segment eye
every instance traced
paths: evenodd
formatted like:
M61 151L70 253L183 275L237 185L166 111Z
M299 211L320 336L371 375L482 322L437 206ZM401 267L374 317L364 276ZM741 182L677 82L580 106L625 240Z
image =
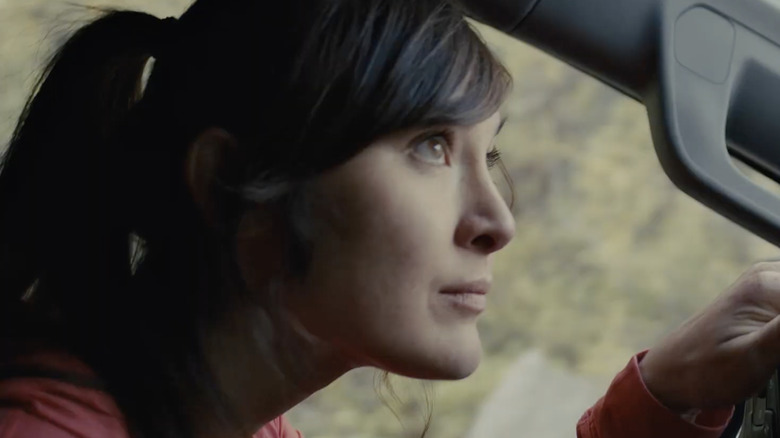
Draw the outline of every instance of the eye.
M492 168L501 161L501 154L496 145L493 149L488 152L486 156L486 160L488 168Z
M449 165L449 160L448 151L450 143L446 132L438 132L440 133L429 134L421 140L414 143L412 147L412 152L416 158L433 165Z

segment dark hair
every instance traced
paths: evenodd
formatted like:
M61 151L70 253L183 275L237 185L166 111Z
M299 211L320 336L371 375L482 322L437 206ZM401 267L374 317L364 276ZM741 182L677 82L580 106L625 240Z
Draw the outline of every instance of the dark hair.
M111 11L76 32L50 61L23 112L3 160L0 175L0 316L2 337L8 340L53 335L97 372L122 409L134 436L192 437L192 416L209 412L228 426L239 424L204 361L204 335L241 300L244 287L235 263L233 240L238 219L259 202L277 210L291 243L284 257L289 272L300 275L307 265L304 187L308 179L351 158L374 139L399 130L441 124L468 124L484 119L499 108L511 83L508 74L465 20L459 6L445 0L292 0L273 3L245 0L197 0L178 21L161 19L139 12ZM215 187L218 214L214 223L207 222L193 201L183 176L183 159L192 140L209 127L223 128L237 139L237 148ZM156 58L145 89L142 81L152 53ZM272 305L271 294L254 305Z

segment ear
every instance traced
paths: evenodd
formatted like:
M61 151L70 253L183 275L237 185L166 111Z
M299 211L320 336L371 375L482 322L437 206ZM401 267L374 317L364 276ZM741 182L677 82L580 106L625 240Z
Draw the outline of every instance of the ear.
M189 146L185 160L185 177L191 196L203 215L208 224L214 224L216 217L215 209L217 204L215 186L217 178L227 163L230 156L237 151L237 141L233 135L221 128L212 127L201 132Z

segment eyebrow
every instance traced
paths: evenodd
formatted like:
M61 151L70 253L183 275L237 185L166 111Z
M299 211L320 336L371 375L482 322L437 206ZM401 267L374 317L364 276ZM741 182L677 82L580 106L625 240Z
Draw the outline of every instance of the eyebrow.
M502 118L494 136L498 136L504 126L506 122L508 117L507 118L506 116Z

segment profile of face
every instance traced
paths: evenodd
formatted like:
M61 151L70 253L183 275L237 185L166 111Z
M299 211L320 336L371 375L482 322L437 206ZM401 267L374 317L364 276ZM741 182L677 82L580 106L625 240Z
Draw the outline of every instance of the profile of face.
M476 325L491 284L491 256L513 238L515 221L488 170L500 121L498 111L485 120L468 126L451 126L399 132L376 140L353 158L317 177L311 187L311 214L314 225L311 262L306 274L287 296L290 310L310 334L334 348L349 367L372 366L410 377L432 379L460 379L475 371L481 357L481 345Z
M245 363L268 362L288 380L313 381L311 389L348 369L369 365L413 378L458 379L473 373L482 355L477 323L491 285L491 256L510 241L514 233L513 218L488 169L501 116L498 111L511 89L511 77L452 2L444 0L346 1L312 2L285 2L286 12L264 26L235 27L233 18L260 14L258 2L227 2L235 7L209 36L225 43L202 45L214 50L212 68L201 68L200 56L190 64L197 77L188 84L212 83L220 85L191 103L171 98L172 115L197 112L194 124L212 123L194 143L206 152L191 154L192 196L207 220L236 240L203 243L236 258L211 272L204 269L203 278L230 279L229 285L244 289L228 297L225 311L216 318L224 326L212 331L221 352L230 338L237 346L231 354ZM165 77L174 77L179 66L172 66L168 76L160 69L158 84L151 76L148 89L164 94ZM214 155L225 156L226 169L209 169L211 145L223 145ZM246 62L252 50L279 61L272 70L263 62ZM208 7L191 14L213 29ZM223 171L231 174L215 189L210 175ZM289 328L300 331L301 337L289 336ZM228 36L247 42L236 46ZM210 202L215 194L228 197Z

